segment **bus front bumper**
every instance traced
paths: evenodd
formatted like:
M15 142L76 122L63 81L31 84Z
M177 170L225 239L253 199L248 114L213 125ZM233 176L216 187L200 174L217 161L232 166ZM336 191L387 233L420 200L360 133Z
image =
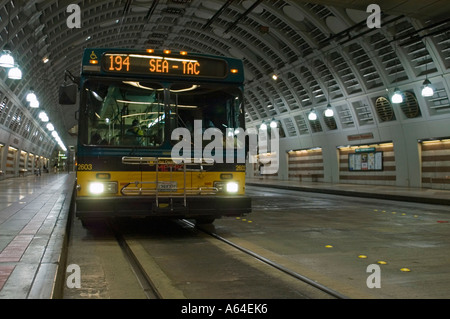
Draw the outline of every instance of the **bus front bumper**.
M251 212L251 197L245 196L191 196L186 198L186 204L183 198L174 197L168 198L159 198L157 202L155 197L132 196L122 197L96 197L94 198L76 197L76 216L80 218L130 217L156 217L179 218L193 218L210 217L219 218L223 216L241 216Z

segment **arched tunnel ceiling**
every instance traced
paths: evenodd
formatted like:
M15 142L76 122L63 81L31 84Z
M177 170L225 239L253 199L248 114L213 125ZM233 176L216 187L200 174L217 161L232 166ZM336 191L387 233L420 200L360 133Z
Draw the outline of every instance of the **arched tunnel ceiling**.
M449 38L449 23L450 2L446 0L312 0L308 1L292 0L183 0L49 1L43 0L17 1L0 1L1 34L2 43L9 42L25 77L20 81L8 80L4 70L0 71L0 78L26 107L25 96L31 86L41 99L41 107L47 111L66 145L75 145L75 139L68 131L76 125L74 116L75 108L58 106L58 87L63 81L65 69L75 74L79 73L82 50L87 47L165 48L243 58L246 69L246 120L251 125L275 117L280 120L290 137L314 131L303 127L305 110L357 94L366 94L372 90L390 87L397 82L418 80L426 74L443 74L450 67ZM369 29L366 24L366 7L375 1L383 11L381 29ZM72 3L78 4L81 9L81 28L69 29L66 23L68 17L67 6ZM275 82L270 78L275 72L281 77ZM37 110L30 113L37 119ZM48 63L43 63L43 57L50 59Z

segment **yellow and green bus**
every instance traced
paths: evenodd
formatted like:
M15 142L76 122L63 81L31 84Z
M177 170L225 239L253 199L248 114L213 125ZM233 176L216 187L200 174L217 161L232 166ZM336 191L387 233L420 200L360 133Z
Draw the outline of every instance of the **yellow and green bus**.
M84 223L92 219L123 216L132 217L158 217L194 219L199 223L210 223L223 216L241 216L251 212L251 200L245 193L245 146L239 145L233 136L237 130L245 130L243 100L244 67L241 60L231 58L165 50L150 50L106 49L91 48L84 51L81 74L78 85L79 97L77 163L76 214ZM60 92L60 97L74 99L69 96L75 92L65 85Z

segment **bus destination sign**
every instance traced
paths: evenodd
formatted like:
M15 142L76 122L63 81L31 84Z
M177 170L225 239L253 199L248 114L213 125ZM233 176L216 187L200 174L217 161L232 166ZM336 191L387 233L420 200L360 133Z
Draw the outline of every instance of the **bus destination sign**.
M228 67L226 61L218 59L203 57L197 57L189 58L185 57L138 54L116 53L105 53L102 58L102 70L105 72L126 75L126 74L141 75L159 75L187 77L198 77L225 78L228 73Z

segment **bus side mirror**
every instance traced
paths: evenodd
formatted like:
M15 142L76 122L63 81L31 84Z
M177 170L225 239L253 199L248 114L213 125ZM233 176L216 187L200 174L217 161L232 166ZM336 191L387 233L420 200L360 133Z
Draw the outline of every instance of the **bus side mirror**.
M78 86L75 84L64 84L60 86L59 91L59 104L64 105L71 105L76 104L77 100Z

